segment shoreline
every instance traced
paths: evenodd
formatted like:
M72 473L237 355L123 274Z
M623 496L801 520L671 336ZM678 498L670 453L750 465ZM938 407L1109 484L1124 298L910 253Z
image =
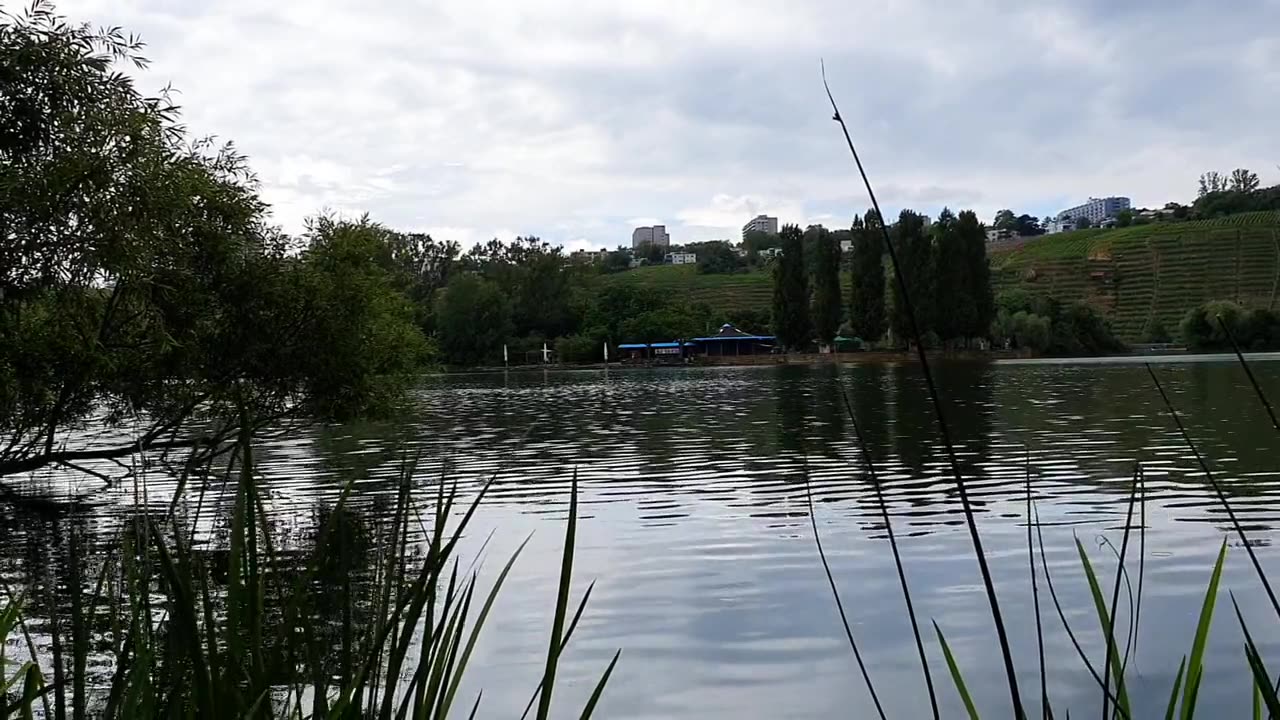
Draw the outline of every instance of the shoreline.
M756 367L794 365L810 366L832 364L918 364L916 353L905 350L876 350L835 353L800 353L717 357L701 356L687 363L640 361L628 361L585 363L561 363L503 366L483 366L443 369L442 374L456 375L507 372L566 371L624 371L672 368L721 367ZM1165 347L1135 348L1128 352L1093 356L1037 355L1015 351L929 351L930 360L945 362L1028 363L1136 361L1158 358L1235 357L1231 353L1193 352L1183 347ZM1279 353L1244 353L1262 359Z

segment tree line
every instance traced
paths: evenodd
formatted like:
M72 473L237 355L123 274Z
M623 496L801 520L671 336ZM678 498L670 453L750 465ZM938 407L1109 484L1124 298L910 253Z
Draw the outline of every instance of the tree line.
M802 232L796 225L787 225L779 232L782 254L774 267L774 317L779 344L788 349L803 350L813 341L830 346L840 334L853 334L865 343L876 344L887 338L891 345L904 345L915 336L903 287L886 281L886 251L882 221L873 210L855 219L845 236L852 242L849 261L850 287L848 298L842 301L840 288L841 252L836 233L815 225ZM914 211L904 210L888 231L895 248L919 333L929 345L967 346L972 339L987 337L996 313L986 252L986 230L972 211L962 211L958 216L945 208L934 223Z

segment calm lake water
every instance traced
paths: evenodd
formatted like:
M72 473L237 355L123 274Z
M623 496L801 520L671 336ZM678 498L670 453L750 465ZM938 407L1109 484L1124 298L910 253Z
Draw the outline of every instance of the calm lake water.
M820 532L864 656L890 718L926 717L928 701L878 506L840 396L848 392L882 481L921 621L942 627L984 716L1010 716L994 627L919 368L906 364L520 373L428 378L416 392L412 416L404 423L302 429L265 443L259 453L272 511L283 533L302 544L345 479L356 476L359 516L372 526L380 521L405 456L420 452L417 474L424 488L443 475L470 491L496 473L496 484L462 550L468 559L483 547L482 572L492 576L522 539L534 534L489 618L462 697L484 690L481 717L517 717L538 682L550 626L571 477L579 478L581 508L573 603L594 579L591 602L563 661L555 715L575 718L616 648L624 651L597 714L619 718L872 717L874 711L849 649L814 545L804 489L811 482ZM1140 363L941 364L936 372L1017 658L1024 699L1034 703L1039 692L1026 538L1025 479L1030 472L1055 587L1073 629L1096 664L1104 646L1073 540L1082 540L1109 591L1122 530L1134 462L1142 462L1147 480L1145 579L1129 689L1139 717L1160 717L1181 656L1187 653L1214 557L1224 537L1230 545L1200 703L1216 717L1241 717L1249 710L1250 677L1225 591L1234 590L1267 657L1280 661L1280 629L1242 548ZM1280 555L1274 547L1280 442L1237 364L1211 360L1155 365L1194 438L1229 491L1265 566L1280 580ZM1059 716L1097 713L1101 693L1076 655L1040 577L1050 695ZM0 562L9 581L39 586L46 573L52 521L0 508ZM102 493L76 520L108 542L113 519L133 501L131 489ZM945 718L964 715L931 630L925 639ZM1280 361L1259 358L1253 370L1271 397L1280 400ZM151 485L152 501L163 502L168 486L158 477ZM1129 566L1137 571L1136 533Z

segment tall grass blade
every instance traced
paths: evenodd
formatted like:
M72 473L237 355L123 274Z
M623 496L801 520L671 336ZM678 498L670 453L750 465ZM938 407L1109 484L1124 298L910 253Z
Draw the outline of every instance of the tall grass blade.
M1123 673L1115 643L1113 627L1110 622L1108 608L1095 572L1082 543L1076 537L1075 542L1086 576L1096 612L1106 641L1106 654L1103 661L1104 669L1103 689L1105 702L1110 703L1110 687L1108 681L1111 669L1117 674L1116 697L1117 711L1127 718L1131 718L1130 706L1123 681ZM1108 708L1109 704L1104 704L1104 710ZM1105 711L1102 717L1107 718Z
M588 602L595 584L594 580L588 587L580 602L560 644L560 653L564 652ZM540 679L538 684L531 696L519 720L525 720L540 696L542 688L542 680Z
M808 476L806 472L805 478L806 496L816 546L849 643L854 655L856 663L878 714L881 720L886 720L886 716L855 639L836 584L823 548L816 522L816 518Z
M1261 685L1269 684L1269 675L1255 646L1251 643L1247 643L1245 647L1246 656L1253 674L1255 692ZM1273 692L1262 694L1262 700L1267 703L1269 713L1272 718L1280 717L1280 703Z
M934 410L975 554L978 563L1000 645L1003 662L1015 717L1024 720L1025 714L1021 699L1007 632L1000 610L993 579L987 561L966 485L961 473L944 411L928 359L922 334L896 250L888 232L888 222L881 210L870 182L852 141L851 136L827 83L824 65L822 71L823 84L833 110L833 120L839 123L872 205L881 220L880 227L893 270L896 283L904 300L904 311L908 318L922 371Z
M933 625L939 642L943 651L947 665L955 686L962 700L970 720L979 720L979 716L952 652L942 632L934 620Z
M1259 705L1265 702L1270 718L1280 718L1280 699L1275 688L1268 679L1272 676L1267 671L1233 593L1229 593L1233 608L1246 640L1246 657L1250 665L1253 677L1255 717L1257 717Z
M1175 679L1174 683L1171 689L1164 718L1167 720L1174 720L1179 694L1184 678L1184 674L1186 669L1187 657L1183 655Z
M1220 327L1229 339L1235 354L1258 399L1267 413L1274 428L1280 432L1280 422L1269 400L1263 392L1242 352L1232 330L1219 314L1217 318Z
M483 691L480 691L477 695L476 699L470 712L468 716L468 720L474 720L478 711L479 706L483 695Z
M1033 522L1032 489L1029 450L1025 453L1027 545L1030 576L1032 592L1037 644L1037 653L1042 705L1042 719L1047 720L1051 717L1050 703L1047 694L1047 678L1042 621L1040 607L1033 541Z
M1191 439L1180 417L1150 364L1146 364L1146 368L1179 432L1213 488L1244 548L1268 596L1276 615L1280 619L1280 602L1270 583L1254 550L1221 485L1214 476L1205 460ZM1188 679L1189 683L1191 679L1190 673Z
M1115 640L1115 627L1116 613L1122 580L1125 576L1125 560L1128 547L1137 495L1140 466L1136 466L1128 504L1113 591L1104 626L1106 634L1106 650L1104 656L1110 658L1116 653ZM1120 698L1125 699L1124 682L1125 663L1117 659L1114 670L1116 674L1117 694ZM1103 717L1108 717L1109 702L1108 693L1112 664L1106 663L1104 670Z
M1068 637L1078 656L1094 680L1101 689L1104 685L1102 678L1094 667L1078 640L1067 619L1062 606L1056 594L1056 587L1053 582L1051 573L1047 564L1047 556L1037 509L1033 502L1033 512L1035 516L1035 524L1041 559L1041 565L1049 592L1051 601ZM1113 694L1110 699L1119 706L1118 698ZM1108 688L1103 692L1111 692Z
M458 660L457 672L452 675L449 686L445 693L441 707L445 716L451 707L465 671L482 629L501 588L508 576L517 559L527 545L532 536L529 536L518 546L502 569L490 590L472 627L468 641Z
M894 560L922 670L925 680L932 713L935 720L940 718L936 694L915 611L900 552L883 492L871 455L847 392L842 390L841 394L857 440L863 460L874 489ZM810 517L813 518L812 503L810 499ZM817 533L815 525L815 538Z
M1146 488L1145 483L1145 472L1140 465L1138 477L1140 510L1139 525L1139 546L1138 577L1136 599L1132 631L1134 656L1137 656L1140 636L1140 625L1145 569ZM1127 657L1125 664L1127 668Z
M1252 711L1251 716L1253 720L1261 720L1262 699L1259 687L1256 678L1252 684Z
M577 474L576 468L572 477L569 513L565 537L558 591L543 680L543 687L536 716L537 720L547 720L549 715L564 628L564 624L569 599L576 534L578 493Z
M620 657L621 649L618 649L594 689L580 716L580 720L589 720L593 714L597 704L612 673Z
M1180 717L1184 720L1194 717L1195 699L1202 678L1203 668L1202 664L1215 606L1218 588L1227 548L1226 539L1224 538L1211 575L1197 624L1187 668L1187 675Z

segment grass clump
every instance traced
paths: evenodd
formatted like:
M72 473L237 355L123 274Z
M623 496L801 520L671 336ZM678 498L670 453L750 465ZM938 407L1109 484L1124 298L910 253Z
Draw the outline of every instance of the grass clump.
M432 507L419 508L412 491L413 464L402 467L389 527L363 550L372 553L368 582L320 582L335 554L356 553L345 524L353 481L347 484L319 527L314 551L298 559L279 549L270 530L247 435L236 444L224 478L235 492L226 556L193 549L192 531L170 513L164 518L140 512L111 556L104 558L96 592L77 607L69 621L79 638L91 633L102 637L111 661L108 676L91 686L84 680L89 643L77 641L67 648L55 631L52 668L41 668L33 645L30 659L15 668L6 665L2 682L9 699L3 717L30 717L36 709L56 718L271 718L416 720L476 713L482 697L462 698L458 692L479 638L506 579L526 544L511 554L489 587L481 587L475 570L464 571L456 550L493 481L486 483L468 503L461 501L457 485L437 484ZM538 698L538 720L549 717L557 663L589 599L589 588L566 631L577 517L577 478L572 488L553 630ZM0 618L0 637L25 629L18 600L11 598ZM619 659L615 654L581 716L591 716Z

